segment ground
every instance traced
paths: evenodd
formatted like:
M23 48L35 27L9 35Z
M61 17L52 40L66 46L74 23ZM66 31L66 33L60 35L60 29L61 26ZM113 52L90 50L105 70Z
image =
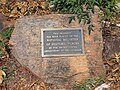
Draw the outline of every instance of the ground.
M20 65L20 64L14 57L10 52L10 55L8 56L7 57L8 53L4 50L3 49L4 55L2 57L4 58L0 58L1 62L0 60L0 67L6 72L7 76L5 79L5 80L2 85L0 90L47 90L47 87L48 89L50 85L48 85L38 77L31 72L30 71L30 70L25 67ZM110 27L104 27L103 30L103 43L104 47L103 52L103 60L106 60L113 57L115 53L116 53L120 52L120 27L112 26ZM10 25L11 26L11 22L15 22L14 21L10 21L5 18L3 20L3 16L2 18L1 21L6 22L3 26L0 22L0 29L2 29L2 28ZM14 23L12 23L12 24L14 27ZM4 56L6 57L3 57ZM54 88L54 85L53 86Z
M105 27L103 30L103 43L104 47L103 52L103 60L104 60L114 57L114 54L120 52L120 27L112 26L110 27Z

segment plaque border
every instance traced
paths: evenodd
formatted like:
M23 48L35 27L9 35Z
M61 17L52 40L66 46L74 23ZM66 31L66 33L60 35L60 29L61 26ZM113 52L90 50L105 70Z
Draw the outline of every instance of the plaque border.
M41 28L41 41L42 45L41 43L42 47L42 51L41 49L42 53L42 57L52 57L56 56L54 57L59 56L57 57L62 56L72 56L85 55L84 46L85 48L84 43L84 42L83 38L84 40L83 36L83 32L82 28ZM81 34L82 42L83 53L81 54L63 54L57 55L59 54L54 55L56 54L52 55L44 55L44 45L43 40L44 42L43 38L44 39L43 37L44 33L43 35L44 31L50 31L51 30L81 30Z

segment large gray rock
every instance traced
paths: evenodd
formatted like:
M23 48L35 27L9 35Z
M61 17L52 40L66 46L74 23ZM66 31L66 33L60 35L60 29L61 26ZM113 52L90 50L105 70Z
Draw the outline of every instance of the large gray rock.
M58 15L54 14L56 15L37 16L25 17L18 19L16 23L14 32L13 32L11 40L16 43L13 48L13 49L12 53L23 66L27 67L35 74L48 83L56 86L56 88L52 88L51 90L55 90L68 87L68 85L70 85L76 82L79 82L86 78L90 77L92 75L94 76L99 74L103 71L102 60L102 34L100 30L100 25L97 21L98 19L97 15L94 15L93 18L93 23L95 26L95 32L94 32L90 35L88 35L87 26L82 24L79 24L78 21L73 21L73 22L69 24L69 21L68 16L71 16L69 15ZM81 26L84 30L85 55L71 56L66 56L68 57L63 56L53 57L42 57L41 50L42 46L41 45L41 28L80 28Z

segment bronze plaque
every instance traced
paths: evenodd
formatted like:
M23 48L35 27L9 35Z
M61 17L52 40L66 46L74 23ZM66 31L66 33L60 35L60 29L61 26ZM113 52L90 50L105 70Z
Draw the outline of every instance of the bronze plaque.
M82 29L78 28L77 29L75 28L69 28L61 29L57 28L55 29L41 29L42 33L41 31L42 36L41 34L42 44L42 57L53 56L69 56L80 55L84 54L84 50L83 37L83 33Z

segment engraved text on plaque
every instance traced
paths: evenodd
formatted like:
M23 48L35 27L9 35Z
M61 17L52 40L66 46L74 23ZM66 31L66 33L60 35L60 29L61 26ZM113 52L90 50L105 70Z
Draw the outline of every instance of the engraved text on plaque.
M42 29L42 36L41 34L42 42L42 57L51 56L70 56L84 54L83 38L83 33L81 29L72 28L68 29L70 28L66 29Z

